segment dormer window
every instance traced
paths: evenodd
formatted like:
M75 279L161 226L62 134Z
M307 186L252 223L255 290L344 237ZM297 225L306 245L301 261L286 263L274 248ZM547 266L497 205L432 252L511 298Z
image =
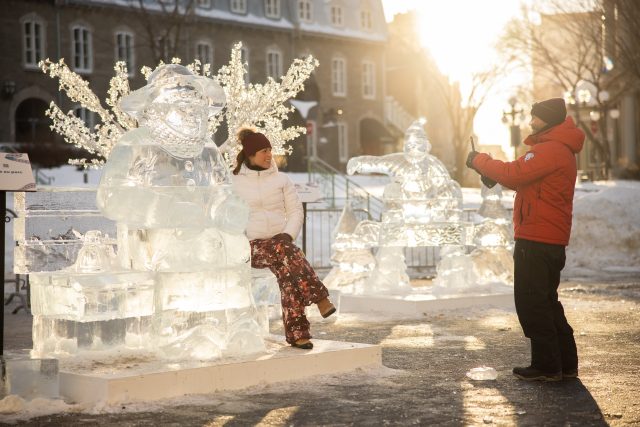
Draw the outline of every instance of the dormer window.
M312 14L311 10L312 6L310 0L298 0L298 17L301 22L312 22Z
M331 19L332 25L337 26L344 26L344 19L343 8L340 6L333 5L335 6L331 6Z
M247 4L246 0L230 0L230 11L234 13L243 14L247 13Z
M370 31L373 27L372 14L370 10L362 10L360 14L361 28L364 30Z
M269 18L275 19L279 19L281 15L280 2L280 0L265 0L265 16Z

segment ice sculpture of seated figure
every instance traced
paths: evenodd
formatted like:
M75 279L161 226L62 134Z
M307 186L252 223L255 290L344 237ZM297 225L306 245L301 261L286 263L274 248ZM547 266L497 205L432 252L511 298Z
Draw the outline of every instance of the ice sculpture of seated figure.
M229 171L219 151L208 135L208 119L219 112L223 106L225 98L222 88L210 78L195 75L182 65L173 64L160 66L150 75L147 85L122 98L121 110L137 119L139 127L124 134L112 151L103 172L98 191L98 205L105 216L118 223L118 257L120 264L133 270L155 271L155 287L152 335L155 345L166 357L204 359L258 352L264 350L263 338L250 288L250 247L244 233L249 209L232 191Z
M465 227L461 220L462 212L462 194L460 186L450 176L444 165L435 157L430 154L431 146L423 129L424 119L412 123L405 133L403 152L379 156L361 156L350 159L347 165L348 174L360 173L365 174L379 173L391 176L390 183L384 188L383 199L385 204L378 243L379 249L376 254L376 266L367 285L369 293L407 293L411 291L407 274L403 248L409 247L453 245L466 244Z
M453 180L440 160L430 154L431 146L423 129L424 120L416 120L405 133L403 152L379 156L362 156L351 158L347 166L347 172L351 175L356 173L367 174L377 173L389 175L392 181L385 187L383 197L385 204L385 210L383 214L380 241L381 246L411 247L447 244L460 244L463 238L462 229L459 225L462 212L462 193L459 185Z

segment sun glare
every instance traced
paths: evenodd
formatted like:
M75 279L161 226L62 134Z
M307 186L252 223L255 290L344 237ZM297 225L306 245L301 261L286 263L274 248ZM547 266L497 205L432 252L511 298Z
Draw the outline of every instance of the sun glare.
M459 82L463 96L469 90L472 74L487 69L498 60L494 47L506 23L511 19L519 15L521 2L513 0L450 0L446 1L426 0L384 0L385 14L390 21L394 14L414 10L418 11L420 26L420 38L423 45L430 51L442 73L449 76L450 80ZM514 92L514 88L523 81L523 76L511 76L501 80L494 91L479 111L475 121L475 129L481 144L501 144L508 156L508 131L500 121L502 109L506 107L507 100Z

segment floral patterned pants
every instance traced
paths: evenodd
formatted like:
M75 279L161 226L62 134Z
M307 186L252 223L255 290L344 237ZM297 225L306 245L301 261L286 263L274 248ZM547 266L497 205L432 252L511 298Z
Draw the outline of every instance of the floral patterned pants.
M328 290L319 279L311 266L306 259L302 250L293 243L274 239L256 239L251 241L251 264L253 268L269 268L276 277L281 293L282 316L284 325L286 341L291 344L300 339L310 339L310 325L305 314L305 307L318 302L328 297Z

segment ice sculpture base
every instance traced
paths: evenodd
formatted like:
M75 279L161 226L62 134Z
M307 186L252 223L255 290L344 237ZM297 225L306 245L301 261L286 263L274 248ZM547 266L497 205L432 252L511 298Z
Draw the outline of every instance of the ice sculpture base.
M340 299L340 313L367 313L371 312L395 314L417 315L440 310L450 310L470 307L489 306L511 309L515 309L513 293L486 294L472 295L468 294L437 296L430 294L416 294L412 293L404 295L357 295L341 294Z
M314 339L314 349L306 351L293 348L286 344L283 337L271 336L267 341L268 352L239 359L205 362L183 362L179 364L156 360L135 360L125 357L106 364L95 360L80 362L65 361L60 368L60 394L66 400L81 403L98 403L111 404L138 401L149 401L191 394L201 394L227 390L235 390L257 385L296 380L318 375L324 375L352 371L359 368L381 367L381 347L372 345Z
M28 351L17 351L0 356L0 369L2 373L0 377L0 398L13 394L29 400L36 398L45 398L54 399L59 397L59 360L50 358L30 358Z

